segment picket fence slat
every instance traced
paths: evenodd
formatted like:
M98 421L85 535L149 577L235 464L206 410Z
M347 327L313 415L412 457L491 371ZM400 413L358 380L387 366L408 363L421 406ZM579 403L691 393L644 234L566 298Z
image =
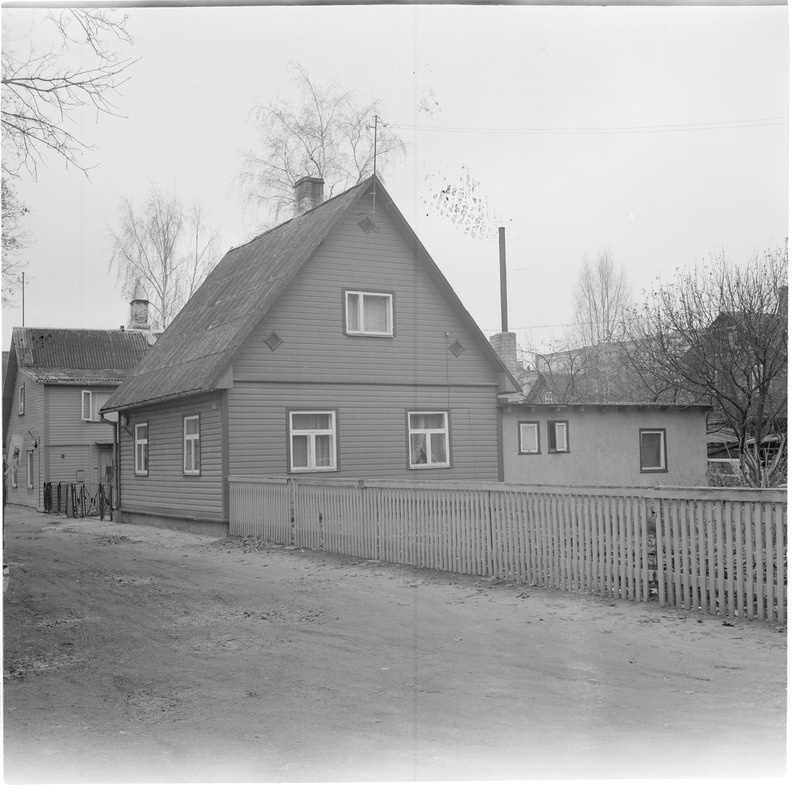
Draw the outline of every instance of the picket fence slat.
M230 534L341 554L632 601L649 601L652 582L659 604L723 616L785 622L787 609L786 564L786 490L692 489L577 489L570 487L527 487L480 483L414 483L381 481L230 477Z

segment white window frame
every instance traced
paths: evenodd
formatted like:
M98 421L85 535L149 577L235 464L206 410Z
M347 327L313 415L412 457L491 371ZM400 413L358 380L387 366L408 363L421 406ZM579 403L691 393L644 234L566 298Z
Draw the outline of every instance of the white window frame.
M565 420L548 420L548 453L570 453L569 436L569 423ZM555 444L551 448L550 439L550 427L554 426L554 440ZM559 426L563 427L563 440L559 440Z
M25 385L24 383L19 386L18 391L18 416L21 416L25 414Z
M289 468L290 472L309 472L336 471L338 467L337 428L337 410L289 410L288 415L288 440ZM295 430L293 426L294 418L300 415L327 415L330 419L330 427L325 429L299 429ZM330 436L331 464L326 466L316 466L316 440L318 436ZM307 460L310 464L304 467L296 466L294 460L294 440L298 437L305 437L307 446Z
M136 423L134 427L134 475L149 475L149 422ZM147 433L146 439L140 439L140 428L145 428Z
M639 428L639 435L640 469L641 473L658 473L667 472L666 428ZM660 456L659 465L655 466L644 466L642 460L642 439L645 434L659 436L660 440L659 450Z
M518 454L523 455L532 455L541 454L540 422L536 421L520 421L518 424ZM523 427L535 429L535 449L525 449L523 446Z
M434 469L451 467L449 410L407 410L407 452L409 469ZM432 448L431 443L431 437L434 433L438 435L444 434L444 448L446 458L444 462L430 462L422 464L413 462L413 447L412 436L424 435L426 448L429 454ZM411 429L411 417L417 415L430 415L439 413L444 419L443 428Z
M344 299L345 330L347 335L358 336L394 337L394 317L393 294L389 293L365 291L344 290ZM388 300L387 307L387 331L367 331L364 327L364 296L384 298ZM358 328L350 328L349 296L358 296Z
M84 422L101 422L100 408L106 403L113 393L111 392L99 392L91 390L82 390L81 395L81 417ZM98 405L103 396L102 405ZM88 397L88 406L87 403L87 395Z
M27 486L30 490L35 487L34 480L35 476L34 467L34 450L28 450L26 456L26 464Z
M183 473L186 475L201 475L201 447L200 436L201 432L200 413L183 417ZM188 422L197 420L197 433L190 433L187 429Z

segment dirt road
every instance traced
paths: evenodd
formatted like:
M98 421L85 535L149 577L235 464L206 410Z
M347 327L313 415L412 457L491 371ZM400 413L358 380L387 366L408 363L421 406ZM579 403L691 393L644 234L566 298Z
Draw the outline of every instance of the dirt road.
M5 559L12 573L4 601L5 778L8 783L83 782L457 780L655 776L772 776L784 772L786 635L775 627L743 622L727 627L721 619L407 568L231 539L220 540L162 529L57 518L11 507L5 515Z

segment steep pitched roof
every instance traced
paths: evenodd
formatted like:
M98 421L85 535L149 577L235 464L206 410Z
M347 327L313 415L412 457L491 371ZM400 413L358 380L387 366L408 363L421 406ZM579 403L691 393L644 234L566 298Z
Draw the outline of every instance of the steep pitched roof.
M284 292L343 217L374 184L377 195L385 204L396 225L424 267L475 334L479 344L498 370L511 379L510 392L517 388L513 378L401 215L377 178L372 177L347 191L229 251L222 259L162 335L157 343L106 404L105 410L118 410L215 390L228 370L240 346Z
M35 381L46 384L102 385L117 387L144 356L149 346L141 332L126 330L64 329L20 327L13 329L12 341L3 375L3 423L7 428L17 375L20 370Z
M125 330L64 329L23 327L13 329L13 344L16 355L16 366L40 383L119 384L139 362L147 351L147 343L142 333Z

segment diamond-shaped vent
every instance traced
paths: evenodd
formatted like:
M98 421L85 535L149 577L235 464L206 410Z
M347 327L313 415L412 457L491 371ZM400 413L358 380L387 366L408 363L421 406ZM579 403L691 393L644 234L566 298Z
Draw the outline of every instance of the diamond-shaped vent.
M450 352L456 357L458 357L463 353L465 349L463 345L456 339L449 347Z
M374 223L368 216L364 216L358 223L358 224L365 234L368 234L378 228Z
M274 351L282 344L283 340L274 330L263 340L270 350Z

